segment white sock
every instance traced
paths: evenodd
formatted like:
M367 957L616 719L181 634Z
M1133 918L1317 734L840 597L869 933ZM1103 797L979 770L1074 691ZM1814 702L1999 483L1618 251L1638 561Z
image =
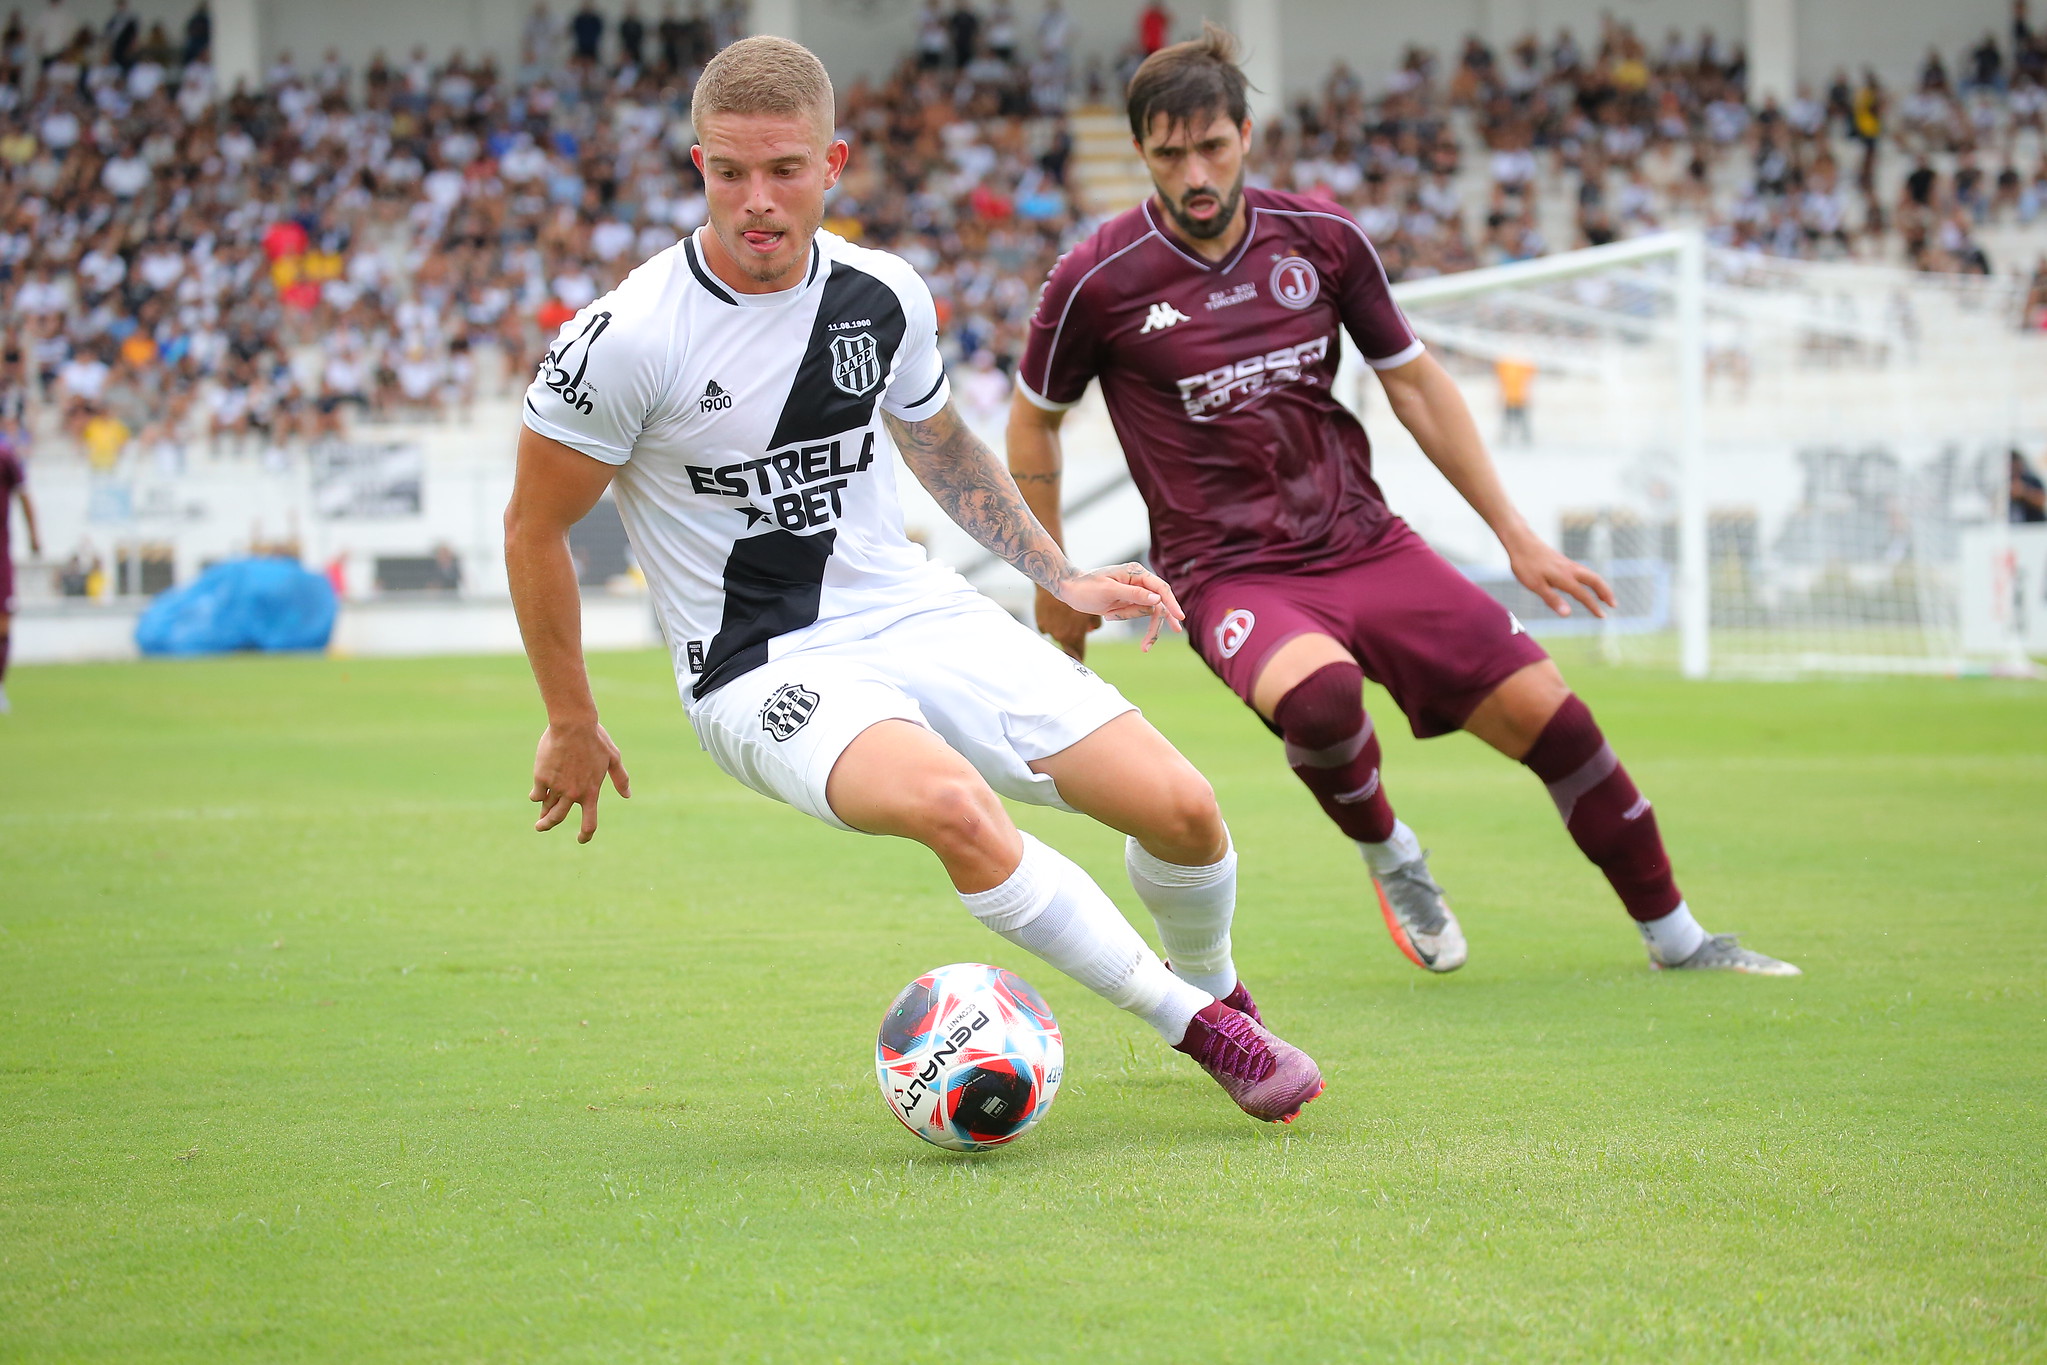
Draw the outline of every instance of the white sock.
M1235 904L1237 859L1233 846L1227 846L1223 859L1206 866L1184 866L1160 860L1132 838L1126 841L1126 868L1131 884L1153 917L1170 970L1183 981L1219 999L1233 991L1239 979L1232 959L1230 930Z
M1038 956L1110 1002L1144 1019L1170 1044L1179 1044L1193 1015L1213 1001L1211 995L1180 980L1164 967L1097 884L1078 865L1024 832L1022 861L1005 883L987 891L959 895L971 913L1004 939Z
M1387 840L1377 843L1356 841L1358 847L1372 873L1378 875L1410 862L1422 856L1422 850L1414 833L1404 822L1396 818L1393 832Z
M1708 935L1697 922L1685 902L1681 901L1675 909L1659 919L1638 923L1638 927L1652 957L1665 966L1682 962L1696 951Z

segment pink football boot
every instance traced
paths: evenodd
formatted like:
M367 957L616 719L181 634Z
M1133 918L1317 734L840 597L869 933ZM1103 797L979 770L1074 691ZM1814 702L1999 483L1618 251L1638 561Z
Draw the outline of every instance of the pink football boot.
M1303 1106L1323 1093L1324 1083L1314 1062L1306 1054L1272 1034L1251 1016L1217 1001L1197 1012L1176 1049L1193 1058L1249 1116L1268 1122L1291 1122Z

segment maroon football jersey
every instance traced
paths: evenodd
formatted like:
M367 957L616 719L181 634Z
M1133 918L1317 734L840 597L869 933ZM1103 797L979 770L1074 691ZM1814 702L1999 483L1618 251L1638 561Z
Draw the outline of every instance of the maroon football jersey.
M1054 411L1073 405L1097 377L1133 477L1150 508L1154 567L1188 593L1217 575L1347 563L1371 545L1393 517L1372 477L1370 444L1362 426L1331 392L1340 357L1338 326L1346 327L1369 364L1382 369L1408 363L1423 349L1396 303L1377 253L1354 221L1324 200L1247 188L1248 226L1244 241L1220 263L1206 262L1171 234L1149 201L1109 221L1057 263L1040 298L1017 376L1027 399Z

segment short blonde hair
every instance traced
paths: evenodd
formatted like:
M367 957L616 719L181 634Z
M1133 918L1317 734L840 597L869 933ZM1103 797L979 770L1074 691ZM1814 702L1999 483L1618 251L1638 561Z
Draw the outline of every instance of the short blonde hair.
M691 117L700 134L705 117L718 114L755 115L814 115L828 140L836 122L835 94L828 73L814 53L794 40L759 34L736 41L717 53L703 70L692 96Z

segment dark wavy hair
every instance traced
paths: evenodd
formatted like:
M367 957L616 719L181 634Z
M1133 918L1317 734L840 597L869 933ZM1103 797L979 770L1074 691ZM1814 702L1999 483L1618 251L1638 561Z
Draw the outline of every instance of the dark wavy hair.
M1162 48L1145 59L1133 76L1126 91L1127 110L1133 135L1141 143L1152 122L1162 114L1170 127L1225 114L1238 126L1248 117L1247 81L1240 67L1239 45L1233 34L1213 22L1205 20L1201 37Z

